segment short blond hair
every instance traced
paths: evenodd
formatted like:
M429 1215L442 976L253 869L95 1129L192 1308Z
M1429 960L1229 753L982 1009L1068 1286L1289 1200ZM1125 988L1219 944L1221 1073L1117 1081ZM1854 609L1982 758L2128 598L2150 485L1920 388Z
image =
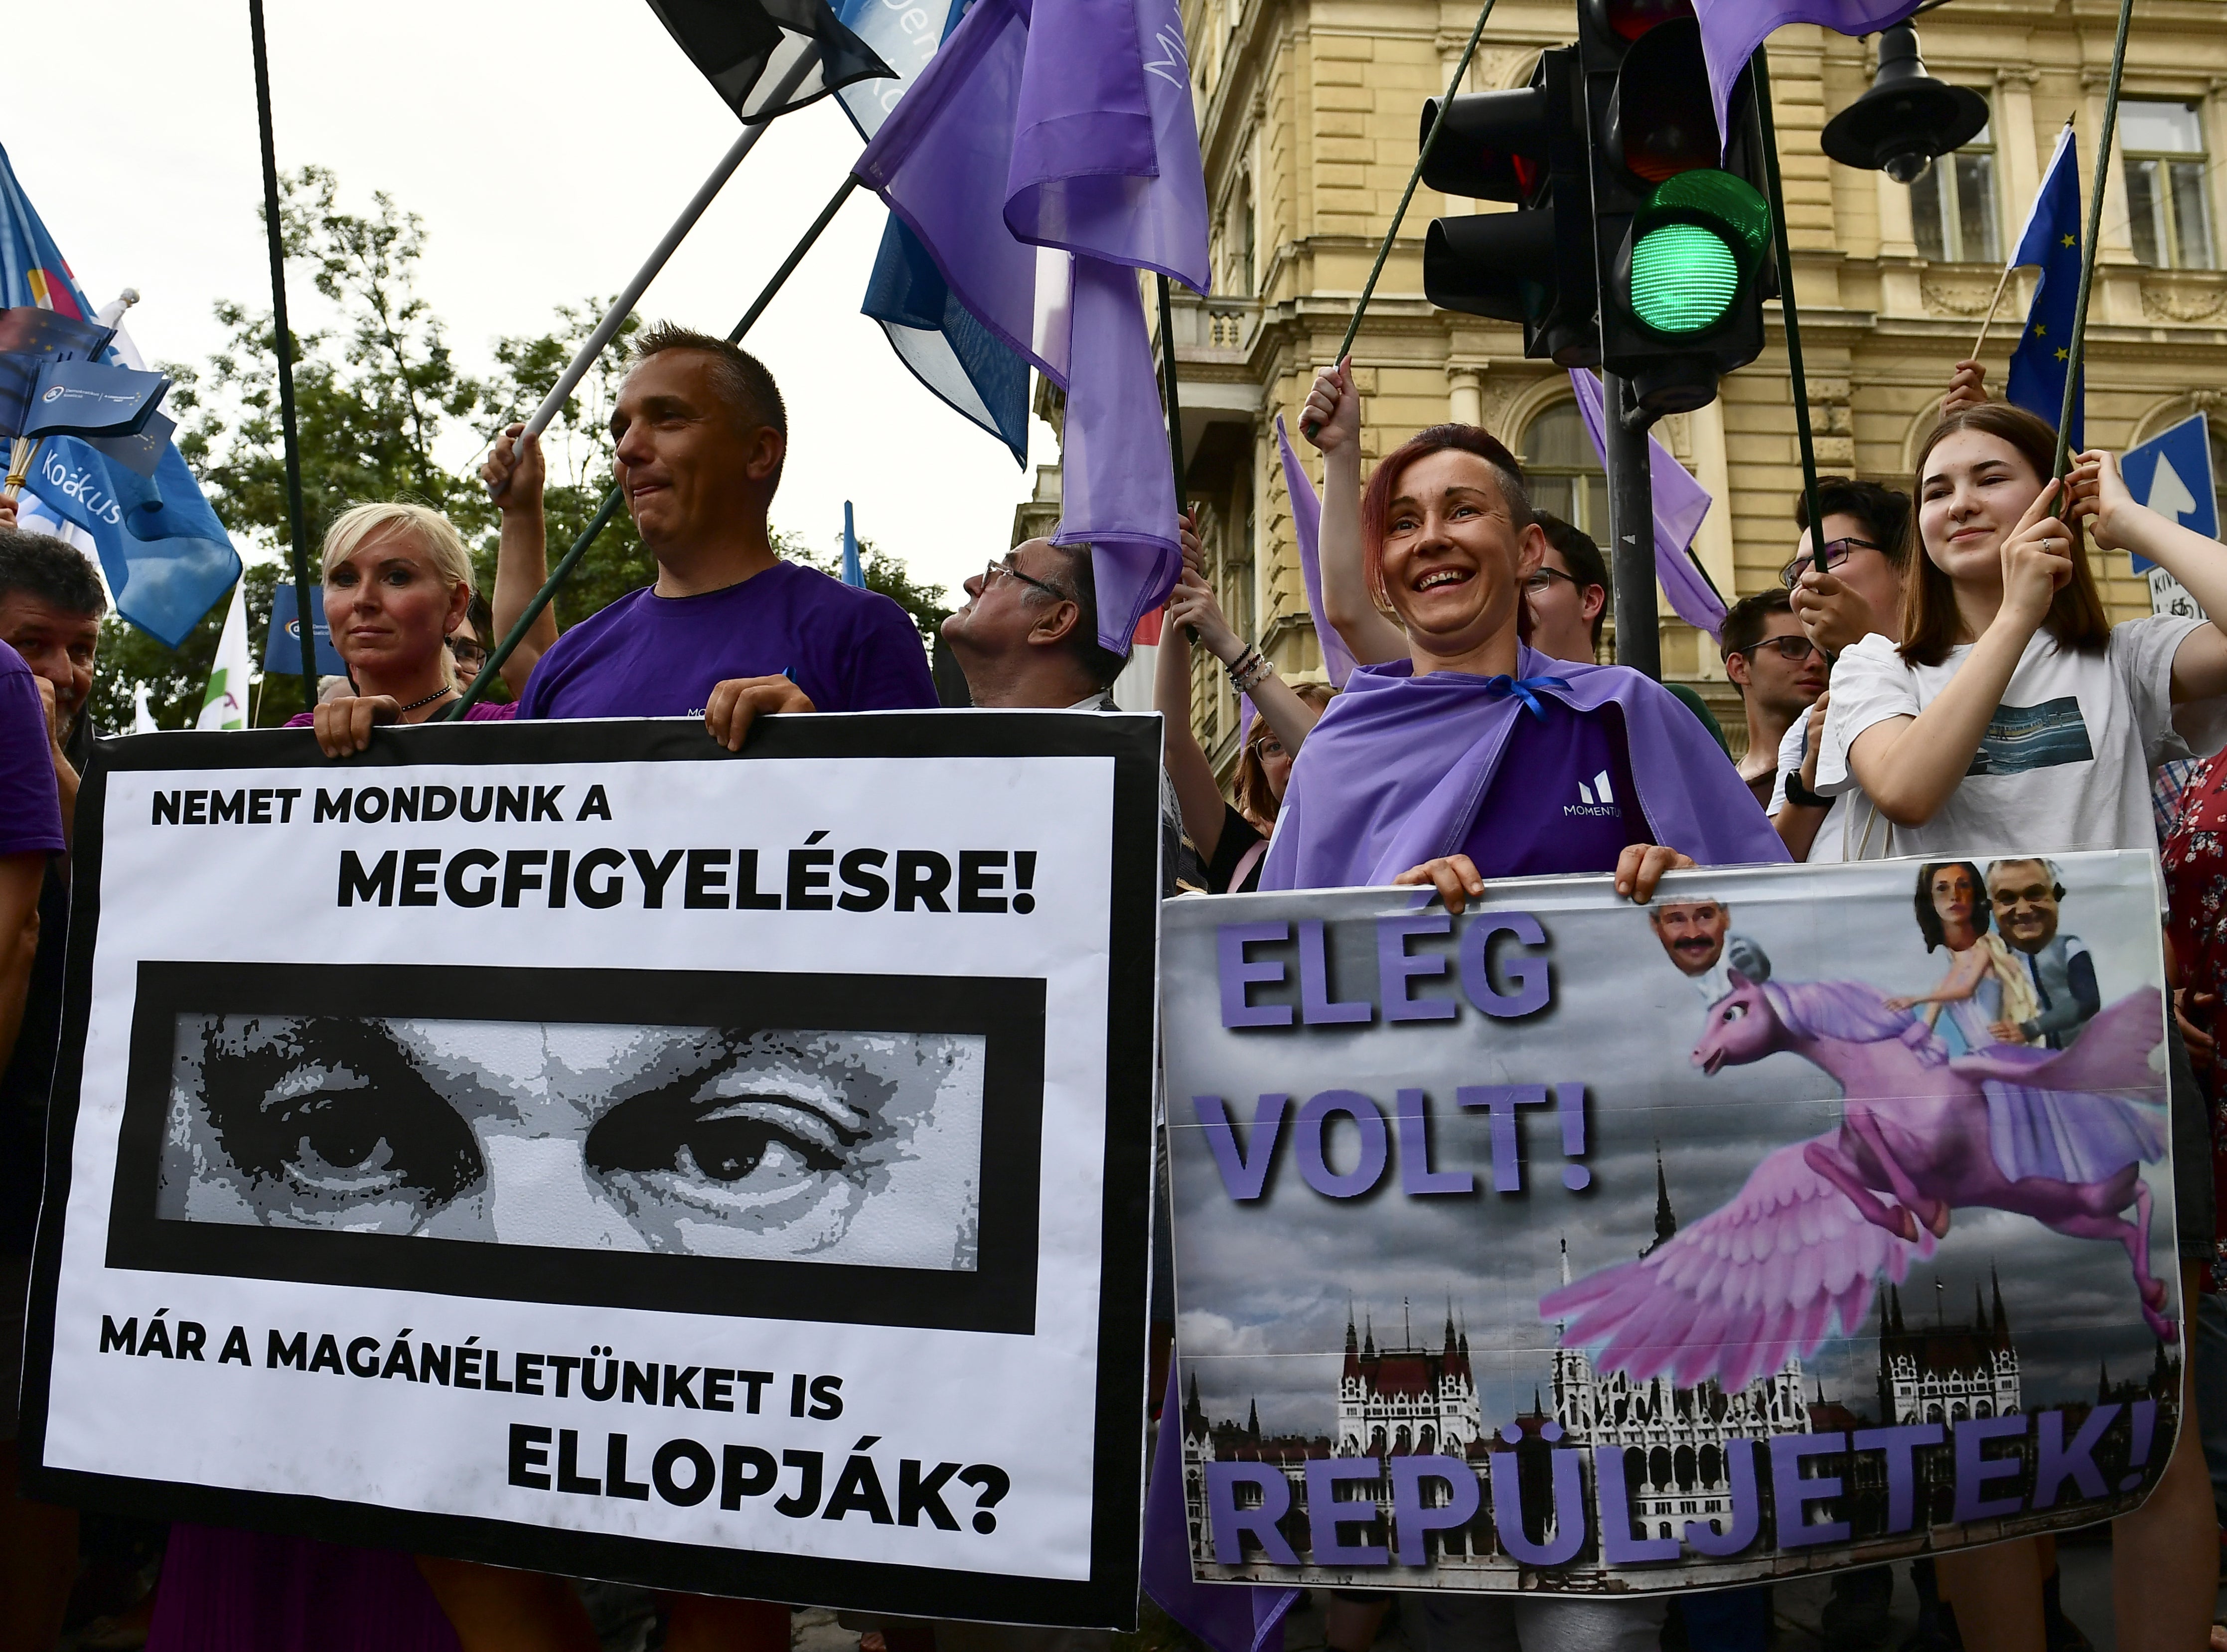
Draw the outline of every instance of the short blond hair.
M424 506L399 501L361 504L344 512L329 528L322 548L322 575L329 579L334 568L367 543L392 532L409 532L420 541L443 579L453 588L456 584L476 594L475 580L469 554L457 530L443 513Z
M335 567L367 544L392 532L414 534L431 558L438 574L452 591L457 584L476 596L475 580L469 552L453 524L440 512L404 501L361 504L344 512L329 527L322 552L322 578L329 580ZM454 687L457 680L452 654L443 647L439 661L443 679Z

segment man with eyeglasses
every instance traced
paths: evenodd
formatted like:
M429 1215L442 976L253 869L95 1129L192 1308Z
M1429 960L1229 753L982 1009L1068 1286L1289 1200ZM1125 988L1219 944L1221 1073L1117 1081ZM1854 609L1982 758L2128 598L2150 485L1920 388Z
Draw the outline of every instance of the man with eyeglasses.
M1997 1024L1992 1030L1999 1041L2042 1043L2052 1049L2068 1049L2102 1006L2092 956L2080 937L2059 934L2060 903L2064 893L2060 869L2052 860L2017 858L1990 862L1985 880L1996 924L2007 941L2025 960L2039 1008L2039 1015L2019 1024Z
M1727 611L1720 638L1726 674L1740 695L1748 737L1747 749L1738 762L1739 770L1759 804L1769 804L1778 775L1777 756L1782 740L1825 688L1828 663L1791 611L1788 592L1780 586L1741 598Z
M1056 545L1046 538L1028 540L963 582L968 602L943 622L941 637L963 671L974 706L986 709L1115 710L1111 686L1127 660L1101 645L1092 558L1088 545ZM1163 894L1172 895L1182 839L1181 815L1164 770L1160 786Z
M1781 571L1793 614L1807 635L1829 659L1873 632L1899 639L1902 591L1908 556L1909 495L1878 482L1828 475L1819 480L1819 501L1823 520L1823 572L1815 566L1805 498L1796 495L1793 514L1802 534L1796 556ZM1830 686L1785 732L1777 754L1778 782L1767 807L1783 839L1796 859L1822 862L1875 858L1887 852L1884 820L1859 790L1828 797L1815 792L1816 757Z
M1608 604L1608 570L1596 540L1573 524L1535 507L1533 517L1548 542L1539 567L1524 581L1525 603L1530 628L1526 640L1533 649L1554 659L1597 664ZM1728 749L1721 727L1698 693L1685 684L1665 679L1662 686L1697 717L1720 749Z

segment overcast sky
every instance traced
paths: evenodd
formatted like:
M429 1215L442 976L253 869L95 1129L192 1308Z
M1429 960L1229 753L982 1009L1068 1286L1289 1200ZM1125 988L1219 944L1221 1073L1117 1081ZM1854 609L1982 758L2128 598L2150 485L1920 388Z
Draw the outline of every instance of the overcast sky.
M423 286L467 371L485 370L495 336L544 330L555 304L620 287L736 135L738 124L639 0L538 0L529 6L393 0L371 9L267 0L277 152L282 169L315 162L337 172L347 208L367 211L378 188L423 218L429 239ZM96 305L132 285L143 295L127 325L149 358L201 363L224 336L210 311L220 297L266 308L269 297L251 49L246 0L81 0L67 47L11 80L0 136L22 184ZM1003 548L1028 481L1004 449L920 388L858 307L886 213L865 193L854 196L747 341L775 373L789 406L793 445L773 520L826 548L839 533L843 500L855 501L859 532L905 557L918 575L951 586ZM642 313L725 333L837 186L861 145L832 100L778 120L644 297ZM316 297L298 276L289 287L300 325L316 322ZM1050 429L1037 423L1032 464L1056 458Z

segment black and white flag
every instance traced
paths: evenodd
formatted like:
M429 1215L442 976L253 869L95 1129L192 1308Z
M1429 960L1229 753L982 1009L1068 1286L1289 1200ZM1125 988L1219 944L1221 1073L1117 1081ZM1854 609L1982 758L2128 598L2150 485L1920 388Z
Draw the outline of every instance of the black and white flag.
M895 72L842 22L826 0L649 0L652 10L725 101L744 122L759 122L785 113L857 80L895 77ZM779 97L781 86L801 54L817 48L820 62L796 86Z

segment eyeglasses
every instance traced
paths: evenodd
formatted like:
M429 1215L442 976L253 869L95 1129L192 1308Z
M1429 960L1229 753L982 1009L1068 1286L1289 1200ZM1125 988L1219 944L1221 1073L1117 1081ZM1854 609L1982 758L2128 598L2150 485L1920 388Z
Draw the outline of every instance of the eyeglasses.
M2052 897L2052 890L2045 886L2035 885L2019 890L2003 889L1994 891L1991 897L1993 905L1999 909L2008 910L2020 904L2039 905L2047 903Z
M986 590L1001 578L1011 577L1060 599L1066 600L1068 596L1059 587L1028 575L1011 565L1010 556L1005 558L992 560L986 564L983 585Z
M444 639L445 645L457 662L462 665L483 666L488 656L488 650L480 642L451 635Z
M1527 590L1536 592L1547 590L1555 579L1565 580L1581 593L1587 588L1586 583L1561 570L1541 567L1526 577L1523 583Z
M1820 652L1815 644L1806 636L1789 635L1766 639L1756 644L1726 652L1750 657L1764 650L1774 651L1789 665L1798 665L1805 662Z
M1842 565L1855 549L1866 549L1885 553L1886 548L1873 542L1854 538L1845 538L1828 542L1822 547L1825 566L1828 571ZM1781 583L1790 590L1796 587L1803 572L1815 567L1814 557L1805 556L1792 559L1784 565L1780 573Z

